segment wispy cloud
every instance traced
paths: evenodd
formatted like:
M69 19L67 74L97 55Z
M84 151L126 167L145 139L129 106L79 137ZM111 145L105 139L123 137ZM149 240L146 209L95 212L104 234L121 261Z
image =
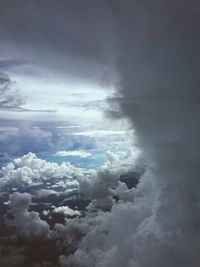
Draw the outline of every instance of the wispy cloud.
M7 74L0 72L0 110L10 111L19 112L56 112L56 110L44 109L29 109L25 107L26 101L27 100L25 96L24 96L15 88L16 84L17 83L13 82Z
M54 156L61 157L79 157L84 158L91 157L92 155L92 154L83 150L75 150L73 151L59 151L54 154Z
M125 131L121 130L88 130L80 132L75 132L74 135L85 136L89 136L93 137L98 136L103 136L118 135L124 135L125 133Z

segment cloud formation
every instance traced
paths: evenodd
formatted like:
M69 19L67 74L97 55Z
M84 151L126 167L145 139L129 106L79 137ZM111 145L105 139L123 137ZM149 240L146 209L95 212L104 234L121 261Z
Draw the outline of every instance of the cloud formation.
M13 88L13 84L10 79L9 76L3 73L0 73L0 110L4 110L21 111L23 110L22 106L26 103L26 99L22 96L21 97L20 92Z
M4 111L23 112L56 112L56 110L30 109L24 107L27 101L27 98L21 94L19 90L14 87L16 87L16 83L11 80L9 76L5 73L0 72L0 110Z
M8 10L9 3L4 3L1 13L0 22L4 38L14 40L19 44L24 43L32 44L36 49L49 43L51 53L44 54L53 55L52 51L62 51L56 59L65 54L79 55L80 59L93 58L90 67L95 65L94 72L90 72L84 63L75 71L80 61L75 62L71 69L75 72L94 77L98 69L97 62L108 62L105 58L111 51L114 45L116 57L115 61L119 76L117 83L118 93L113 101L119 104L121 116L129 118L136 135L136 143L147 166L146 170L136 189L129 189L112 173L108 171L99 172L93 179L88 178L80 179L80 192L84 193L92 200L85 218L77 218L66 225L56 224L55 231L65 249L72 245L71 256L67 253L60 256L60 266L65 267L167 267L198 267L200 260L199 248L200 244L199 227L200 223L199 192L200 155L199 142L200 130L198 116L200 111L199 78L199 6L196 1L167 0L135 1L107 0L103 6L98 3L96 8L91 0L79 5L81 12L76 12L76 6L63 3L55 8L55 3L49 1L50 9L46 8L45 1L40 5L30 2L11 16L16 23L6 26L4 11ZM34 158L32 154L28 155L3 168L3 175L9 179L16 175L22 180L26 177L32 181L33 176L61 175L68 171L72 177L71 166L52 164ZM26 203L13 208L14 212L18 211L30 222L31 213L26 210L29 197L25 195L22 199ZM25 21L31 22L21 30L20 15L26 13ZM108 152L108 158L112 164L118 162L116 155ZM93 130L74 134L92 136L97 135ZM115 38L108 34L115 24ZM21 196L15 194L11 203L16 203ZM59 59L52 68L64 66ZM40 225L40 220L35 213L33 221ZM54 19L59 9L61 14L58 21ZM61 25L68 25L65 36ZM22 38L29 31L29 37L27 41ZM54 62L51 55L45 63ZM113 46L105 41L109 35L108 40L113 42ZM100 19L104 11L106 20ZM114 134L101 131L101 135ZM109 27L102 27L109 21ZM107 30L103 34L100 27ZM14 164L20 166L16 171ZM117 191L119 198L114 198ZM34 15L39 19L33 20ZM43 21L43 16L48 19Z
M28 211L29 207L31 204L31 195L27 193L20 193L16 192L11 195L10 196L10 200L9 205L10 209L9 211L14 217L11 221L10 219L10 224L14 226L16 229L18 235L24 238L33 240L34 239L48 238L48 235L50 231L50 228L46 221L42 220L41 219L38 212L32 211Z
M80 213L78 210L74 210L70 208L67 206L60 206L58 207L54 207L53 212L54 213L60 213L65 215L66 216L71 216L69 217L78 216L80 215Z
M199 8L196 1L178 1L154 1L150 3L143 1L128 1L124 4L120 1L109 1L116 20L119 35L118 44L118 69L121 81L118 100L122 114L129 118L134 128L137 139L137 144L147 165L146 171L133 194L133 200L114 205L110 213L101 213L93 220L94 226L87 233L80 243L76 252L71 257L60 257L60 266L88 266L119 267L123 266L132 267L167 267L186 266L198 267L200 259L198 249L200 245L199 228L199 175L200 171L198 141L200 130L197 117L199 113L199 81L198 77L199 63L199 38L198 29L199 23L198 16Z
M90 157L93 155L89 152L87 152L83 150L76 150L72 151L57 151L55 154L55 156L62 157L76 157L85 158Z
M42 183L49 180L63 179L64 178L69 180L73 180L85 175L88 171L76 167L72 165L68 162L64 162L59 165L57 163L53 163L37 158L34 153L29 152L29 153L25 155L20 158L15 159L2 168L0 172L1 178L0 182L2 187L10 183L16 182L17 183L24 183L28 185L33 185L38 183Z
M77 3L74 2L58 3L51 0L40 3L32 1L28 4L23 0L18 6L16 3L4 1L1 2L0 21L0 29L3 42L2 49L6 51L6 54L11 55L17 51L20 56L38 63L44 67L58 72L76 75L78 79L83 78L92 81L100 79L104 72L104 69L112 59L113 56L108 49L111 44L111 34L112 22L104 2L95 3L90 0L84 1L84 3L80 2L77 10ZM10 14L11 20L7 20L7 14ZM5 46L8 42L11 45L6 49ZM23 18L23 25L27 25L22 27L21 22L21 18ZM102 21L102 12L105 18ZM102 31L102 23L105 27Z

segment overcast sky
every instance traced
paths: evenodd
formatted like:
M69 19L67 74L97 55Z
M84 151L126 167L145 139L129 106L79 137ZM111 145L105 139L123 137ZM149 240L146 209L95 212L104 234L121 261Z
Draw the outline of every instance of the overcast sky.
M200 112L199 47L199 3L195 0L70 0L64 1L48 0L0 0L0 179L0 192L2 211L6 211L4 215L6 227L14 226L15 238L9 236L6 257L0 248L0 255L7 264L12 256L11 263L17 259L26 263L27 251L34 240L39 240L45 249L45 242L53 242L57 257L53 263L43 257L41 262L32 261L30 266L93 267L199 267L200 257L199 249L200 245L200 148L199 141L200 131L199 116ZM23 245L21 252L17 251L16 242L10 249L9 242L19 239L28 241L27 248ZM32 210L36 202L42 200L51 205ZM62 213L64 217L62 223L54 223L54 213ZM81 197L73 208L63 205L77 197ZM4 248L4 238L0 238L0 247ZM79 206L85 199L87 203L84 208ZM133 186L128 186L124 179L132 182ZM74 216L70 221L67 215ZM11 216L6 216L7 210Z
M56 1L23 1L19 3L11 1L2 1L0 12L0 32L1 36L0 49L0 88L1 92L0 101L1 136L0 143L2 158L9 156L26 153L28 149L33 152L42 153L49 157L56 154L57 150L81 149L90 148L95 148L95 155L99 151L102 159L101 164L105 159L105 151L111 149L117 139L119 146L114 150L124 150L127 143L127 135L128 123L124 120L111 120L109 113L117 112L117 105L110 106L107 102L107 98L111 98L115 93L119 81L115 64L116 57L115 38L115 24L112 9L106 1L79 1L78 6L76 1L61 1L58 5ZM6 151L7 144L16 137L16 142ZM94 131L98 134L91 135L90 131ZM23 127L27 129L23 135ZM90 146L86 145L89 138Z

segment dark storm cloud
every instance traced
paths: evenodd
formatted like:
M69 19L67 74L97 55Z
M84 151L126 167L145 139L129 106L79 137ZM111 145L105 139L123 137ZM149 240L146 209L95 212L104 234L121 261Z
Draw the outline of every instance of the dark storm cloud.
M97 30L101 25L96 23L99 19L101 12L99 8L102 10L104 8L102 4L94 1L79 2L78 4L72 1L61 1L59 4L55 1L23 1L19 3L16 3L12 1L1 1L1 34L8 40L13 38L17 43L31 43L33 46L38 45L45 45L48 43L50 47L54 48L59 51L62 50L77 54L78 52L82 55L93 57L97 52L95 43L99 34Z
M12 68L22 66L26 64L27 62L23 60L15 59L1 59L0 62L0 70L4 71L9 69Z
M95 63L106 64L108 59L113 56L113 46L117 56L115 60L120 83L117 82L119 94L116 98L122 114L130 119L136 134L137 142L147 166L145 174L141 178L137 188L130 191L124 186L118 183L118 179L106 172L92 180L86 181L81 185L100 208L104 201L109 200L109 207L113 205L111 212L90 213L80 220L74 220L71 224L60 227L63 233L67 232L74 224L84 235L75 252L70 256L60 256L60 266L65 267L69 266L92 267L98 266L107 267L178 267L198 267L200 259L199 249L200 245L199 227L200 223L200 200L199 196L200 151L199 143L200 129L198 116L200 112L199 75L199 8L196 1L167 0L139 1L108 0L104 2L90 1L68 1L64 2L46 1L33 1L16 3L12 1L3 1L0 13L1 32L5 42L13 41L18 45L32 45L34 50L48 50L46 54L56 53L56 57L60 55L70 54L77 57L77 61L73 61L72 72L91 76L99 70L96 66L81 61L88 59ZM123 197L116 203L111 199L113 187L119 186L118 191ZM42 61L51 62L53 57L47 59L43 55ZM68 244L70 239L62 234L65 238L64 243ZM83 66L95 66L84 71ZM115 27L114 34L107 34ZM81 66L75 67L81 62Z
M90 80L99 78L104 71L101 66L109 64L113 57L113 51L109 49L112 44L111 39L112 32L110 29L113 27L111 18L104 1L94 1L90 0L84 1L48 1L22 1L18 2L8 1L1 1L0 7L0 32L2 40L2 46L9 44L8 51L18 51L18 54L25 57L29 57L34 61L38 62L49 68L65 71L76 75L85 77Z
M200 239L199 232L199 205L200 201L199 196L200 151L199 142L200 129L198 115L200 113L199 74L199 7L197 1L107 1L115 19L118 33L117 52L117 67L120 78L119 94L118 100L122 114L129 118L136 133L137 143L148 166L133 195L134 201L123 202L113 206L111 213L101 213L95 219L96 224L83 239L74 255L69 257L61 257L61 266L98 266L114 267L118 266L137 267L156 267L162 266L167 267L186 266L198 267L200 259L199 254Z

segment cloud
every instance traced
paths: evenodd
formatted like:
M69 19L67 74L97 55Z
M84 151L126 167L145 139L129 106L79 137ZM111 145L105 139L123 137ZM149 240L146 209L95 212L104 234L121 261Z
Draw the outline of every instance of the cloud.
M23 60L17 59L0 59L0 69L3 71L9 70L11 68L20 67L25 65L26 63L27 65L27 62Z
M38 153L38 152L42 152L47 151L53 149L53 145L52 134L50 131L40 129L39 127L33 127L30 123L22 122L17 122L17 124L10 122L10 124L6 125L5 121L1 121L0 134L0 148L2 153L6 153L12 158L17 156L20 155L28 153L30 151Z
M14 218L10 220L10 224L14 226L16 229L18 235L24 238L29 239L33 239L48 238L48 236L50 232L50 228L46 221L40 219L39 214L38 212L32 211L28 211L28 209L31 204L31 195L27 193L20 193L16 192L9 196L10 201L9 206L10 208L9 213L11 213L14 217Z
M111 45L111 34L112 22L104 2L95 3L88 1L79 4L79 8L84 12L77 12L77 3L57 3L51 1L46 9L46 3L40 3L32 2L29 6L25 2L20 4L20 12L15 3L9 4L5 2L1 3L0 20L0 27L2 39L2 48L6 55L11 55L15 54L38 63L47 69L51 69L55 72L62 72L66 77L66 73L76 75L78 79L83 78L92 81L100 80L105 68L112 59L114 53L106 49ZM21 16L24 20L24 24L28 27L21 27ZM8 21L6 14L10 14L13 21ZM104 14L104 20L102 20L102 11ZM104 25L103 30L99 22Z
M122 130L86 130L88 131L79 132L75 132L74 135L79 136L79 135L82 136L90 136L88 137L103 136L122 135L126 132Z
M87 152L89 158L89 152L86 150L92 150L97 148L97 143L94 137L80 136L74 136L72 132L76 132L77 128L68 128L56 127L61 123L57 122L41 122L14 120L7 120L3 119L5 120L0 120L0 147L1 155L0 162L5 162L11 160L16 157L27 153L30 151L44 157L44 155L51 155L58 151L74 151L76 150L83 154L82 151Z
M78 217L72 220L68 219L64 225L56 224L52 231L48 231L48 224L45 223L46 227L46 231L44 231L39 214L28 210L31 204L31 195L26 193L15 193L10 196L10 200L8 203L10 207L9 213L13 214L14 218L9 221L9 225L15 226L17 231L18 236L22 237L28 240L32 240L37 239L44 240L47 238L55 239L57 248L63 256L60 256L60 264L64 266L70 261L73 267L74 262L83 263L78 261L77 253L79 253L82 242L87 245L91 242L94 243L95 251L98 244L96 237L103 242L102 238L108 234L109 228L113 223L109 222L109 227L103 226L103 230L99 229L102 225L103 221L113 220L107 211L111 210L111 214L114 214L114 210L120 209L122 204L127 211L131 207L134 196L134 191L127 189L126 185L119 181L119 176L106 170L104 170L95 174L94 172L88 177L83 174L81 179L79 179L79 193L90 199L91 201L90 205L88 206L86 216L80 216L81 212L70 208L67 206L63 206L53 207L52 213L62 213L67 217ZM4 174L12 178L12 171L15 178L15 173L13 170L13 164L20 170L25 167L30 169L35 174L42 175L42 179L44 182L49 180L46 170L48 165L48 173L54 174L54 170L56 169L56 175L60 171L56 166L57 164L53 163L49 163L38 158L34 154L30 153L22 157L14 160L11 166L7 166L7 174L4 169ZM56 193L55 191L46 189L37 191L39 196L41 197ZM76 259L70 256L69 258L64 256L64 251L74 252L77 247L79 248L75 254ZM42 213L45 217L50 212L46 211ZM89 255L88 258L91 258L87 263L88 264L92 263L92 258ZM129 208L124 205L129 201ZM116 194L118 197L118 203L115 198ZM34 228L35 234L31 234L33 229ZM66 188L68 183L64 180L67 183L63 186ZM87 239L91 237L91 241L87 241ZM24 173L21 177L26 177ZM83 250L82 255L84 252L84 247L81 249ZM115 216L120 216L120 213ZM90 244L89 246L89 253L90 251ZM23 225L25 222L26 226ZM29 222L30 219L32 223Z
M26 103L26 97L22 96L20 93L20 91L15 88L15 83L11 81L10 77L7 74L3 73L0 72L0 110L10 111L19 112L56 112L56 110L47 110L33 109L29 109L25 107L24 107Z
M40 189L36 192L36 196L40 197L44 197L52 195L56 195L59 193L57 191L50 189Z
M125 150L119 150L114 152L110 150L106 151L106 156L107 160L103 165L102 167L111 171L118 174L126 172L130 170L136 169L138 170L143 167L142 162L139 157L140 155L139 149L129 149Z
M101 172L91 179L87 178L80 181L80 190L90 197L93 205L84 218L78 218L65 225L56 225L56 233L66 248L71 244L73 254L60 256L60 266L101 267L177 267L198 267L200 262L199 211L199 195L200 151L199 142L200 130L198 116L200 112L199 83L199 7L195 1L168 0L164 1L134 1L108 0L102 5L88 1L81 4L77 12L77 6L63 3L55 7L55 3L50 1L46 9L46 3L26 5L22 8L15 8L16 2L10 10L10 2L2 4L0 20L2 38L18 46L34 47L34 52L43 47L37 54L36 60L41 60L42 64L66 72L66 61L73 74L97 79L98 70L109 61L115 62L119 77L115 84L119 94L112 100L119 103L119 114L128 118L135 131L137 146L147 167L136 189L129 190L118 182L118 177L109 172ZM96 136L99 132L81 131L75 135ZM119 189L124 199L113 201L114 194ZM11 177L15 171L12 163L5 170ZM21 14L26 14L24 19L26 27L21 28ZM6 23L9 10L14 23ZM111 162L118 162L114 155L108 154ZM113 135L113 132L102 132L98 135ZM68 61L64 54L72 55ZM30 57L34 55L31 48ZM113 54L117 55L113 61ZM28 34L28 38L22 38Z
M107 151L106 154L107 157L109 162L112 164L112 163L120 161L119 160L119 159L118 155L117 155L111 151Z
M70 208L67 206L60 206L58 207L54 207L53 212L54 213L61 213L65 215L66 216L71 216L69 217L78 216L80 215L80 212L76 210L74 210Z
M92 201L88 208L90 210L96 210L101 209L105 211L106 211L110 210L114 202L115 202L113 198L114 194L114 188L115 190L119 183L119 176L115 174L114 174L108 170L104 170L98 172L94 175L90 177L83 177L79 179L79 189L80 193L84 194L84 196Z
M13 162L8 163L6 166L2 167L1 172L1 181L0 179L1 186L5 186L5 185L13 182L22 183L22 182L28 185L33 185L39 183L43 183L44 181L51 180L63 179L63 178L71 180L75 179L82 176L87 175L87 171L83 169L75 167L68 162L63 162L60 166L56 163L47 162L47 161L37 158L34 153L29 152L29 153L19 158L14 159Z
M23 266L23 265L27 259L27 258L24 254L24 247L16 248L12 246L7 246L3 245L5 246L0 247L0 264L3 266L8 266L15 267L20 265ZM6 254L5 252L6 250Z
M84 158L91 157L92 155L92 154L83 150L77 150L73 151L60 151L56 152L54 156L63 157L69 157L67 156L71 157L69 156L74 157L79 157Z
M13 88L13 84L10 79L9 76L3 73L0 73L0 109L2 110L6 110L21 111L22 107L25 103L25 99L24 97L20 95L19 91Z
M113 205L110 213L100 212L92 219L93 226L87 231L74 254L68 257L60 256L60 266L85 266L119 267L123 266L132 267L167 267L186 266L198 267L200 258L199 253L200 240L199 235L199 178L200 168L199 139L200 129L197 115L200 111L198 68L199 41L198 28L198 18L199 8L195 1L178 1L154 1L148 4L144 1L133 2L109 1L110 5L115 16L118 33L118 53L117 66L120 77L119 96L118 101L122 115L126 116L130 121L135 131L137 144L147 165L147 169L133 193L133 199ZM103 188L100 187L99 194Z
M73 101L59 103L62 105L65 105L73 107L81 108L87 110L94 110L107 111L108 113L109 106L105 99L95 100L89 100L88 102L88 98L84 99L83 98L84 95L88 96L85 94L82 95L81 93L79 94L73 94L74 98L76 95L76 97L80 95L81 96L82 96L82 100L81 98L78 102L77 100L72 102ZM91 96L90 97L91 99ZM95 99L95 96L94 97Z

